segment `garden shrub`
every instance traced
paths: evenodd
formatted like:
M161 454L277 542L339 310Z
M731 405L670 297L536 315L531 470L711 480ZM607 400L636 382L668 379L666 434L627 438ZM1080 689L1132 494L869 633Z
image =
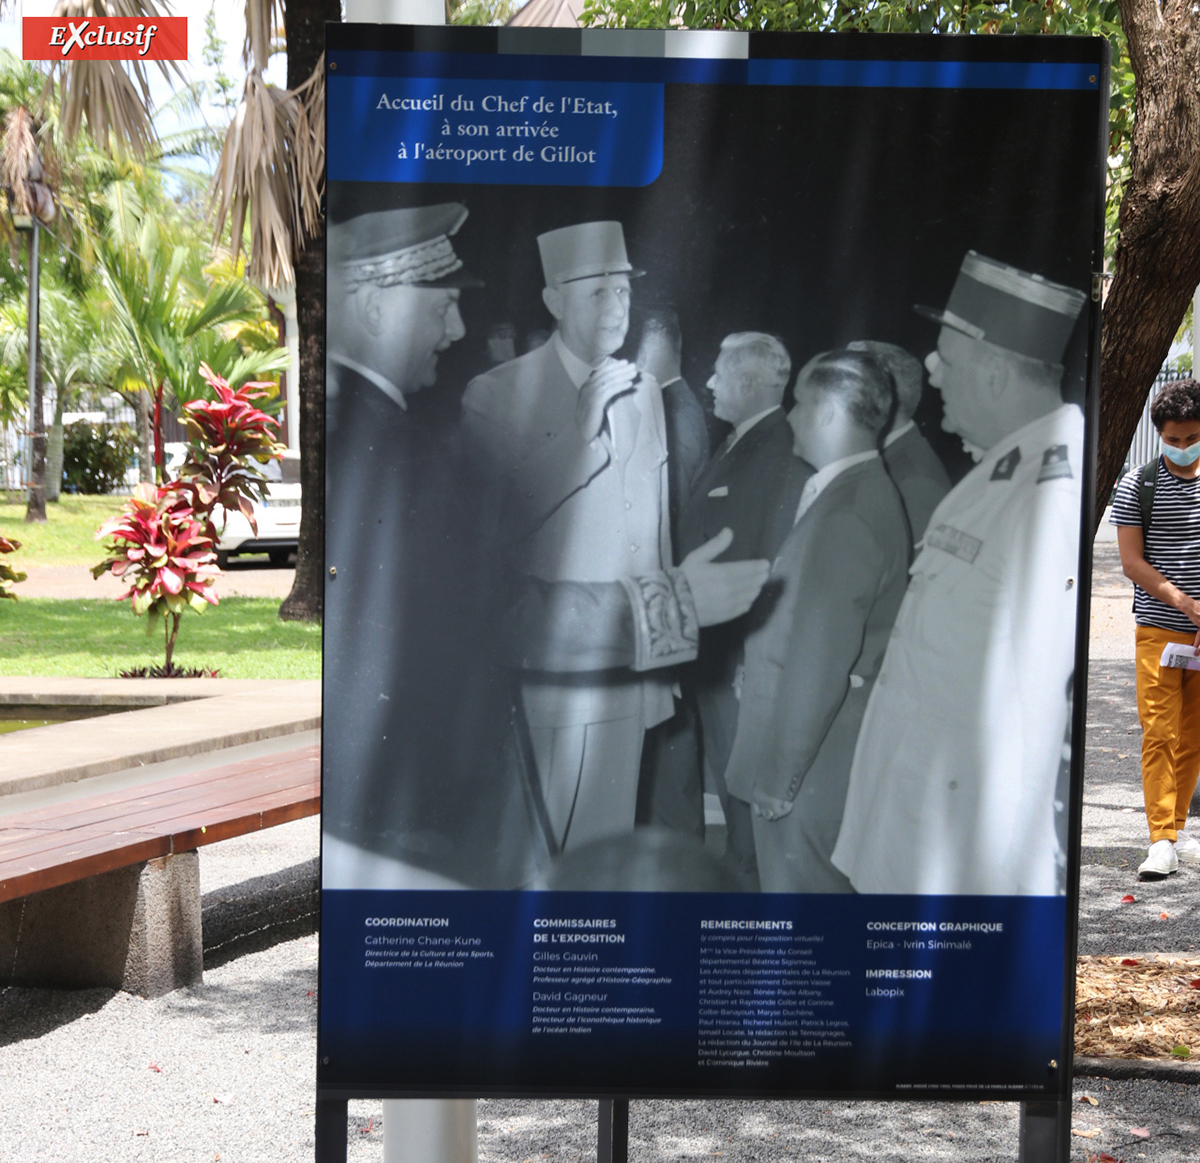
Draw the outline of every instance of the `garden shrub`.
M96 425L82 419L65 427L63 445L63 489L68 492L90 494L108 494L124 486L129 469L136 461L138 446L136 434L129 425L103 422Z

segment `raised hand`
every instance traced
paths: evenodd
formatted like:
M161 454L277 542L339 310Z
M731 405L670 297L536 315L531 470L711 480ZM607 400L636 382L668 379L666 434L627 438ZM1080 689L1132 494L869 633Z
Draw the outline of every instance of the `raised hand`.
M599 436L603 426L606 410L613 400L633 390L638 371L634 363L621 360L610 360L594 371L581 388L577 402L576 421L583 436L589 442Z

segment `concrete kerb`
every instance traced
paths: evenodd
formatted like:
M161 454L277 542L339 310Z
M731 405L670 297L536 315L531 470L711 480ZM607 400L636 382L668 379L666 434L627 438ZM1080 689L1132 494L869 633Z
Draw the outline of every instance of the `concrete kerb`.
M0 683L0 713L10 717L22 710L31 718L50 717L50 710L77 718L31 731L17 731L0 738L0 796L38 789L182 757L217 751L241 744L317 728L320 724L320 682L315 680L121 679L55 679L1 678Z
M1074 1060L1074 1077L1101 1078L1120 1081L1143 1080L1191 1084L1200 1084L1200 1064L1178 1061L1141 1058L1131 1059L1087 1057L1076 1056Z

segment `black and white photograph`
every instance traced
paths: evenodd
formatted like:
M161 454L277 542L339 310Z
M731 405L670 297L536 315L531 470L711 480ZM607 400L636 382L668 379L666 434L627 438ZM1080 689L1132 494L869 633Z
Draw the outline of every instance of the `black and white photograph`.
M328 187L327 475L323 871L324 889L457 889L1052 897L1066 893L1070 756L1080 565L1097 214L1102 190L1095 92L1061 89L666 84L661 173L645 187L331 180Z

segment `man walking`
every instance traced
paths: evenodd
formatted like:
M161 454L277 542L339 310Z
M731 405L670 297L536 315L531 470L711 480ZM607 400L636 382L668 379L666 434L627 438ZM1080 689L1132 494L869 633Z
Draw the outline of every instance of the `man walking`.
M1180 861L1200 865L1200 842L1182 831L1200 767L1200 672L1160 664L1168 644L1200 645L1200 582L1200 383L1190 378L1166 385L1151 404L1151 419L1161 438L1162 455L1149 465L1129 473L1119 485L1112 511L1123 571L1135 586L1137 704L1142 730L1142 781L1151 844L1139 873L1143 880L1159 880L1177 871Z

